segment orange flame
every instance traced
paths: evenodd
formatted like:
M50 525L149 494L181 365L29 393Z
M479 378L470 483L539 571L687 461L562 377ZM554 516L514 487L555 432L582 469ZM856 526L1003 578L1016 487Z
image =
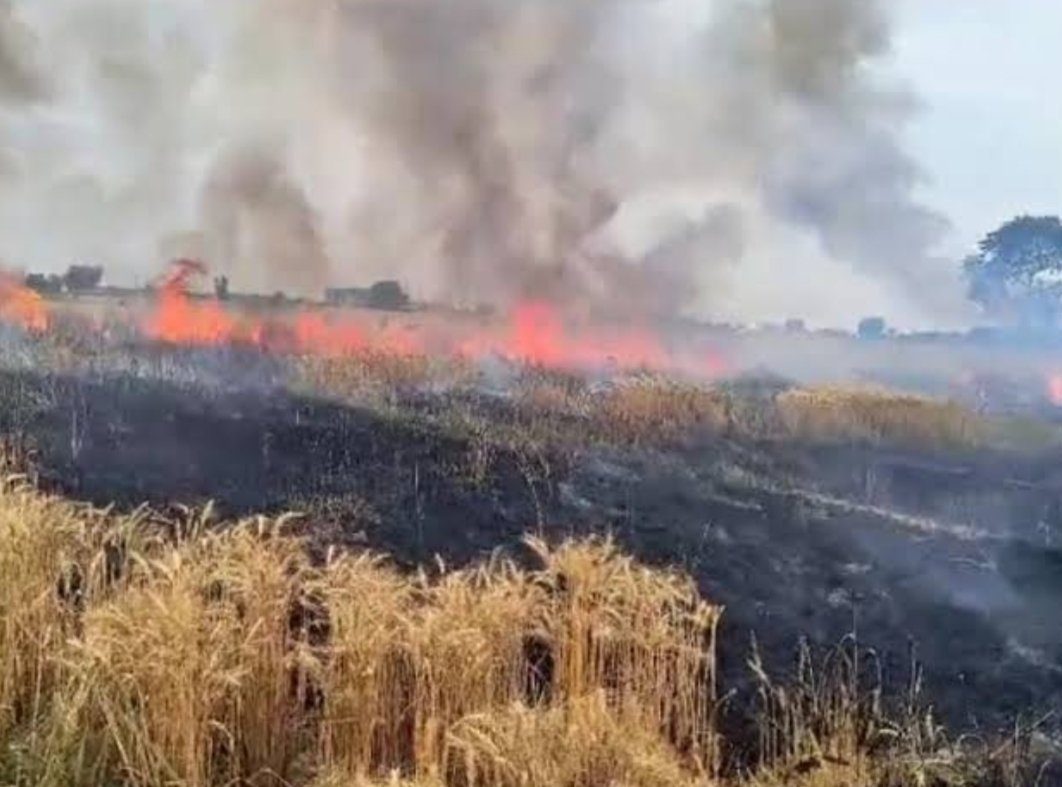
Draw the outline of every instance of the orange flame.
M672 351L660 337L646 327L606 328L599 326L570 327L556 308L546 302L527 302L517 306L511 316L509 332L500 343L492 348L493 352L514 361L545 367L579 369L607 366L626 371L639 369L682 372L702 376L716 377L725 371L725 362L712 351L700 356Z
M189 296L187 290L190 278L206 274L206 266L197 261L182 259L174 262L171 270L161 285L157 307L147 326L147 333L151 338L173 344L186 345L210 345L230 342L234 338L236 322L217 302L196 303Z
M714 377L726 372L725 360L713 353L673 353L658 335L647 329L569 324L554 306L544 301L531 301L516 305L505 324L491 327L458 321L441 330L427 322L379 327L352 312L338 314L307 307L289 316L272 315L266 318L229 311L221 302L190 295L189 284L208 273L205 265L195 260L176 259L159 287L156 305L142 327L147 338L179 346L248 345L271 351L330 356L345 356L368 352L405 356L427 354L446 355L476 361L493 355L513 362L557 369L580 370L608 367L624 370L644 369L681 372L704 377Z
M49 317L45 301L39 293L27 287L12 276L0 273L0 321L35 332L45 332L49 326Z
M1062 407L1062 373L1054 373L1048 376L1047 387L1047 391L1048 397L1052 404L1056 406Z

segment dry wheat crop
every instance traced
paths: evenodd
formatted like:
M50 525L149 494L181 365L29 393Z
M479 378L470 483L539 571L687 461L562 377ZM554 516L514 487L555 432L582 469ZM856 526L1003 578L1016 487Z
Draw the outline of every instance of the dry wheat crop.
M701 600L689 579L639 566L605 541L530 546L540 565L530 570L498 558L472 568L401 575L376 556L341 555L311 566L300 541L284 534L287 522L259 519L233 525L210 523L208 515L172 524L141 514L126 519L42 495L15 478L0 488L0 653L0 720L0 782L26 784L212 785L306 783L318 773L355 781L401 773L450 785L481 785L510 760L517 775L497 783L597 785L620 777L632 784L656 784L711 774L718 766L714 711L714 632L721 610ZM596 767L621 749L626 753L610 773ZM529 749L524 726L552 744Z
M816 440L890 442L919 447L974 448L984 444L986 436L984 420L959 404L915 395L869 388L820 387L787 391L776 398L776 405L784 430L792 437Z

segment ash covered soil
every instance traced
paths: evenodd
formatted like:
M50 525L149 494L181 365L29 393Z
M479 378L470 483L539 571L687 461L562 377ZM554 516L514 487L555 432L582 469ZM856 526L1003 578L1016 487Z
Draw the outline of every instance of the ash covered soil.
M667 441L582 439L578 424L558 421L551 440L527 439L519 408L508 398L483 392L397 393L389 400L361 406L297 393L275 382L268 360L253 359L255 384L219 385L126 372L63 376L25 369L0 372L4 431L31 444L42 486L79 499L124 507L215 502L222 517L302 510L300 527L316 550L335 545L384 551L409 566L440 557L457 565L502 547L519 556L523 534L535 532L552 537L608 532L642 560L679 566L695 576L706 596L726 606L721 642L725 685L742 686L753 633L768 664L784 673L802 636L827 647L854 630L861 644L877 651L887 681L901 688L910 676L912 647L923 667L928 694L943 717L962 730L995 728L1019 714L1062 708L1062 452L1055 449L1019 454L996 450L914 451L882 446L759 439L722 430L690 430Z

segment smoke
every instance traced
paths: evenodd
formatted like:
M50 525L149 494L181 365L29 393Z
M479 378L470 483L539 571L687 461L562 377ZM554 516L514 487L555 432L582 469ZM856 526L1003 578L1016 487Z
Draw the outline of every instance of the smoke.
M774 0L769 13L776 43L773 61L783 100L781 133L788 142L772 146L767 199L780 215L815 228L830 254L887 273L895 269L911 275L926 263L925 254L946 227L942 219L911 201L910 196L920 177L917 168L897 144L896 128L913 107L909 96L883 91L864 75L868 60L888 52L889 30L881 8L872 3L837 0L812 0L798 4Z
M88 255L116 278L147 278L172 254L203 255L237 287L317 294L326 284L359 284L381 277L398 278L419 296L471 304L541 297L602 310L740 315L832 313L847 320L863 309L938 317L960 291L930 252L945 223L911 199L920 172L899 145L899 132L917 106L904 90L883 83L874 66L889 50L890 30L884 2L869 0L744 0L629 2L625 0L319 0L234 0L228 4L199 0L8 0L0 14L0 257L37 269L59 269ZM794 283L827 272L837 278L793 301Z
M42 97L45 92L45 83L32 61L32 34L14 14L14 9L7 3L0 5L0 101L9 106L29 102Z
M226 269L236 277L261 289L272 284L282 285L301 294L320 294L328 284L329 276L328 260L322 249L316 215L303 193L289 179L280 160L263 151L238 148L230 154L220 156L204 188L202 219L208 244L204 257L228 262ZM255 261L249 270L231 269L232 263Z

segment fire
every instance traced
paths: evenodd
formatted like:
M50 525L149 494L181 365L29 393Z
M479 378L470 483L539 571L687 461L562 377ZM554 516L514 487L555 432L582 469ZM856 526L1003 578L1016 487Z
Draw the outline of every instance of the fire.
M20 282L16 278L6 274L0 274L0 322L8 323L35 332L45 332L49 326L49 317L46 305L41 295Z
M673 353L660 336L648 329L627 326L619 328L569 322L562 313L547 301L530 301L517 305L503 323L490 325L457 319L441 325L429 316L422 320L385 319L382 325L352 311L337 312L310 305L285 313L274 310L265 316L227 307L224 302L191 293L191 284L208 273L206 265L195 260L178 259L158 285L153 309L139 325L142 335L152 340L178 346L253 346L265 351L340 357L368 353L400 356L439 355L478 361L495 356L517 363L571 371L598 369L677 371L703 377L715 377L725 372L725 361L715 354ZM12 278L0 278L0 319L36 331L46 331L49 325L47 305L42 297Z
M578 343L566 340L562 323L558 314L549 304L542 302L527 302L516 307L512 315L509 347L500 350L500 354L514 360L549 367L565 365L565 361L575 360L569 356L579 354Z
M1062 407L1062 373L1052 373L1048 379L1048 386L1047 394L1052 404L1056 406Z
M494 353L513 361L551 368L590 369L605 366L625 371L641 369L684 372L692 375L715 377L725 372L725 364L720 356L710 352L702 356L672 351L660 337L647 328L636 327L568 326L556 307L544 302L528 302L517 306L511 315L509 333L501 343L492 348ZM481 346L477 340L472 346Z
M177 260L161 288L155 311L148 322L147 335L154 339L177 345L249 344L267 350L294 352L307 355L342 356L368 352L398 355L440 354L476 361L493 355L514 362L550 368L575 370L608 367L630 370L642 368L673 371L713 377L725 372L725 362L713 352L701 357L672 353L658 336L649 330L569 325L555 306L543 301L530 301L516 305L502 329L474 325L443 335L424 324L372 325L350 313L329 314L314 308L305 308L290 316L247 317L240 321L216 301L197 301L188 294L189 281L206 273L205 265L189 260Z
M187 290L189 282L193 277L207 274L206 267L202 263L192 260L181 259L174 262L171 270L160 287L157 306L146 327L147 335L157 340L173 344L194 345L206 345L223 344L232 341L235 335L236 321L216 302L210 301L198 303L191 299Z

